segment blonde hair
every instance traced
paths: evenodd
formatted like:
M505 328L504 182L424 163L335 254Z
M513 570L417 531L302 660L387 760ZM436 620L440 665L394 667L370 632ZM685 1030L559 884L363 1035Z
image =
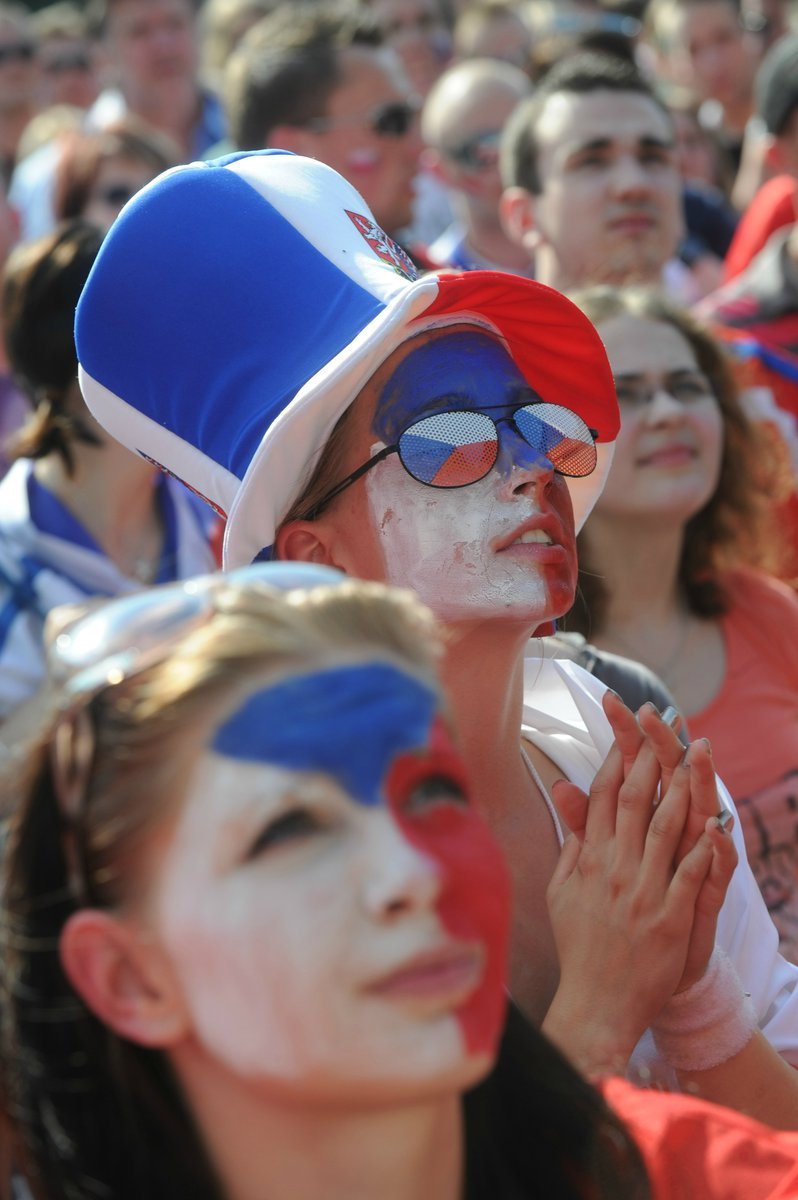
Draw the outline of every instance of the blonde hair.
M88 705L94 750L79 817L85 884L93 902L117 904L125 896L124 864L131 849L175 793L185 765L196 751L197 734L207 729L233 699L290 673L308 673L329 662L371 656L391 658L436 686L435 663L440 650L432 616L408 593L361 581L283 592L262 583L227 582L221 575L213 591L213 611L206 623L175 639L161 661L113 686L106 686ZM42 712L17 771L7 771L0 785L0 811L10 811L20 790L26 798L20 820L25 821L37 795L56 791L49 772L50 748L58 713L63 710L60 687L52 687L30 706ZM18 740L13 721L4 732L4 743ZM29 713L18 718L30 727Z

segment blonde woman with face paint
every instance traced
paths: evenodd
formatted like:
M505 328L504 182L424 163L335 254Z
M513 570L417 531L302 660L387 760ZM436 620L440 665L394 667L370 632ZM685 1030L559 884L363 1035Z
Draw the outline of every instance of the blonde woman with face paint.
M172 586L100 608L62 628L51 649L49 686L5 736L5 800L24 794L8 838L3 909L4 1061L8 1108L17 1121L18 1155L37 1196L215 1200L412 1200L532 1196L636 1198L648 1195L637 1150L599 1096L515 1014L508 1027L501 1068L494 1068L505 1012L504 989L509 891L501 855L471 804L433 666L438 653L429 616L408 597L314 568L272 565ZM532 1124L520 1138L513 1111Z
M634 718L614 696L571 664L542 659L529 634L571 607L576 579L575 533L600 493L618 430L618 410L606 355L595 331L567 299L527 280L485 272L413 278L411 263L372 220L361 198L335 173L313 161L269 150L173 171L131 203L110 235L78 307L76 332L84 397L112 434L177 475L226 515L225 565L274 556L336 566L352 576L411 585L447 625L443 674L472 771L476 801L506 854L513 885L510 987L520 1007L588 1071L630 1068L669 1087L683 1085L777 1123L798 1121L798 1079L777 1052L798 1064L798 972L778 956L777 937L746 864L736 871L718 921L709 920L722 881L710 872L681 976L670 984L644 967L642 949L663 936L655 892L641 883L648 834L658 835L657 790L681 770L682 749L671 725L650 709ZM672 871L730 803L716 782L707 745L693 744L685 766L691 801ZM669 1006L675 991L693 1042L674 1048ZM576 842L561 856L564 821L576 832ZM582 838L588 858L572 859ZM209 301L224 294L224 311Z
M111 603L81 616L57 614L45 691L4 735L4 802L22 800L10 823L3 892L4 1076L19 1161L40 1200L107 1195L117 1200L375 1200L519 1200L543 1195L565 1200L636 1200L671 1194L674 1148L690 1171L685 1200L751 1200L798 1176L798 1135L783 1135L692 1099L638 1093L619 1080L603 1087L638 1132L657 1193L650 1193L639 1151L611 1108L512 1008L505 1025L509 882L500 852L474 808L435 670L441 647L428 614L407 595L303 565L274 564L170 586ZM733 854L729 837L711 826L660 895L675 934L668 953L651 943L643 951L649 970L679 973L706 864L715 857L726 882ZM678 775L662 796L660 836L648 848L667 862L680 835L688 787ZM761 1190L739 1166L743 1153Z

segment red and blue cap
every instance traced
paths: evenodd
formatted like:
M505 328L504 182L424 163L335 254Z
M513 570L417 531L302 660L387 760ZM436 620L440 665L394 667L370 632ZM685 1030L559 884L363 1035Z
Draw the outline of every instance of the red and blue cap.
M150 183L127 204L104 241L77 308L76 333L81 388L90 411L116 439L182 481L225 517L224 566L236 567L268 554L281 521L307 484L335 424L382 361L417 328L458 319L490 327L502 338L523 375L544 400L573 409L598 433L598 465L592 476L567 480L579 527L603 488L620 422L613 381L601 340L584 315L564 296L533 281L493 271L418 276L406 253L378 227L361 196L339 175L321 162L267 149L174 168Z

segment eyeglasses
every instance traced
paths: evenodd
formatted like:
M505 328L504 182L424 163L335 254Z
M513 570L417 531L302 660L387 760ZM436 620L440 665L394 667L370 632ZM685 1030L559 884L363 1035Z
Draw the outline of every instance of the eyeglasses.
M562 406L539 401L521 406L508 416L493 419L483 411L449 410L423 418L408 427L395 444L385 447L325 495L305 517L313 520L335 497L392 453L397 453L404 468L411 477L427 486L439 488L459 488L478 482L490 472L498 458L499 426L507 424L559 474L569 477L585 477L595 469L597 458L595 441L598 436L577 414Z
M0 66L16 61L19 62L28 62L32 61L36 53L36 49L33 43L25 42L18 43L9 43L4 45L0 44Z
M702 371L685 371L667 377L654 386L647 382L641 377L620 377L615 380L616 392L619 404L627 408L640 408L652 402L660 391L664 391L679 403L687 404L708 398L714 398L714 392L711 382Z
M451 160L468 170L476 172L495 167L498 161L500 135L500 131L485 131L474 135L456 146L446 148L444 152Z
M417 118L420 108L420 103L416 101L395 101L379 106L369 113L315 118L306 123L306 127L321 133L339 125L354 124L363 124L378 136L397 138L405 136L410 130Z

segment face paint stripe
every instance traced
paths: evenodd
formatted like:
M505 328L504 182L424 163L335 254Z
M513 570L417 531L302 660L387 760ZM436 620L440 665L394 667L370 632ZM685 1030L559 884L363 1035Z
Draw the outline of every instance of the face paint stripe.
M414 766L400 760L389 778L387 789L393 815L409 842L444 865L444 873L437 913L451 937L467 942L480 941L486 952L485 970L480 985L457 1013L468 1053L492 1053L497 1045L506 1007L507 951L510 915L510 886L504 859L489 830L471 805L441 804L417 811L407 806L407 790L414 776ZM438 718L432 728L430 764L457 764L460 760L442 721Z
M381 803L382 783L390 763L400 753L426 744L429 726L439 701L433 690L389 664L370 664L338 667L319 673L281 681L252 695L217 731L211 746L216 753L236 759L267 763L293 770L326 773L363 805Z

